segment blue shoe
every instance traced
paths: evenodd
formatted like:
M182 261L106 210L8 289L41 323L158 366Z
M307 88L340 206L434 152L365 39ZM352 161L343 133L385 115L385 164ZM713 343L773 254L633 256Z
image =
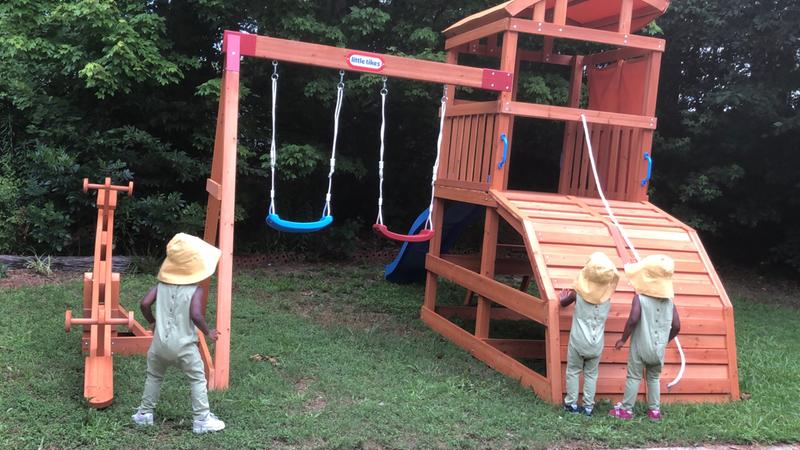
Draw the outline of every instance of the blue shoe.
M578 414L583 412L583 408L576 405L570 405L565 403L564 406L564 410L567 412L574 414Z

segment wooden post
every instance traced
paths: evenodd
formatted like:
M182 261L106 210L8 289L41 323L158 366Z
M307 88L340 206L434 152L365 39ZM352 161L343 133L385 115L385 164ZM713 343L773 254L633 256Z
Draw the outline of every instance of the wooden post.
M221 194L219 228L219 247L222 253L218 266L217 315L216 325L220 335L216 343L214 359L214 384L211 389L219 390L227 388L229 383L229 365L230 357L232 274L234 231L234 219L237 147L240 42L238 35L230 34L225 45L226 56L222 90L224 94L222 127L221 186Z
M567 0L556 0L555 2L553 18L553 23L557 25L566 25L567 7Z
M622 0L621 8L620 12L618 28L618 32L621 34L629 34L631 30L631 25L633 5L633 0Z
M429 244L429 254L439 257L441 253L441 248L444 212L444 200L437 197L434 201L433 215L432 217L434 226L436 231ZM426 271L426 283L423 307L432 311L435 310L438 281L438 276L430 271Z
M532 21L537 22L545 22L546 5L546 1L541 1L534 5L532 17Z
M499 114L498 123L494 133L495 159L491 168L492 178L490 184L491 188L503 190L507 187L508 173L512 142L511 131L513 124L513 116L508 114ZM493 279L495 267L497 238L499 227L499 217L495 208L486 208L480 272L482 276ZM517 61L518 33L509 31L504 33L500 64L500 71L514 72ZM491 309L491 301L479 296L477 302L477 308L475 328L475 336L479 338L488 338ZM500 97L500 102L507 102L513 99L514 93L512 89L512 92L501 92ZM508 141L508 148L505 156L503 152L503 144L500 137L505 134ZM506 158L502 170L498 167L505 157Z
M481 255L481 264L480 275L494 280L498 230L499 226L499 217L497 211L492 208L486 208L482 250ZM491 311L491 302L483 297L478 296L475 328L475 337L485 339L489 337L489 330Z
M571 121L565 122L564 137L562 144L562 153L561 157L562 165L560 172L558 192L564 194L568 193L570 189L570 183L572 176L572 162L575 156L575 135L579 130L579 123ZM580 55L575 55L571 65L570 88L567 106L571 108L580 108L580 103L584 64L584 56Z
M652 144L654 131L651 129L642 129L640 143L639 152L631 152L631 157L636 158L638 163L634 172L634 176L629 176L628 185L629 198L625 199L631 201L648 201L647 190L649 183L644 186L641 185L641 181L646 175L647 167L647 163L644 159L644 154L649 152L652 157ZM642 103L642 114L653 117L655 113L661 61L662 53L653 51L647 57L644 92ZM638 143L632 142L632 146Z

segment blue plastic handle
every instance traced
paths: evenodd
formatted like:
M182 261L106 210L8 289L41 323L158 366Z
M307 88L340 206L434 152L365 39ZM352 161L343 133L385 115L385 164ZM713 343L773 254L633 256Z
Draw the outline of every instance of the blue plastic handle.
M644 153L643 158L648 161L647 172L645 178L641 181L641 185L642 187L646 185L649 181L651 179L652 171L652 163L653 165L652 159L649 153Z
M499 164L498 165L498 169L502 169L507 159L508 141L507 137L505 133L501 134L500 138L503 142L503 153L502 158Z
M323 216L320 220L313 222L295 222L282 219L276 214L269 214L266 219L267 224L272 228L278 231L293 233L308 233L318 231L330 225L333 221L333 216L331 215Z

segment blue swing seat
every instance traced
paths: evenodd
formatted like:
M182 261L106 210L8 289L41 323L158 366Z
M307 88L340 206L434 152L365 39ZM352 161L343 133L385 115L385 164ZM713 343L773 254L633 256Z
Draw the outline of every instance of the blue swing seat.
M333 221L333 216L329 215L323 216L320 220L313 222L295 222L282 219L276 214L269 214L266 219L267 224L272 228L278 231L293 233L308 233L318 231L330 225Z

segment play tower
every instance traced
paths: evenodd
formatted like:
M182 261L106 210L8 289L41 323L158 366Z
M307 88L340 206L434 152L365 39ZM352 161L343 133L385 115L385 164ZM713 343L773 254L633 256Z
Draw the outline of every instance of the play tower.
M434 208L434 223L441 223L450 201L464 202L485 207L482 251L472 255L449 255L441 253L441 232L433 237L425 262L426 286L421 316L429 326L497 370L519 380L549 402L561 402L572 307L560 309L557 291L569 287L592 251L604 251L620 268L634 256L600 201L591 170L586 134L594 151L600 183L619 222L642 257L656 253L667 254L676 260L675 301L682 318L681 340L687 365L681 381L671 389L661 388L665 401L724 401L739 398L732 305L695 231L647 201L647 189L649 180L659 68L665 41L633 33L666 11L669 0L512 0L464 19L445 30L448 63L455 64L471 55L494 59L499 70L515 74L515 87L490 101L462 101L450 86L445 131ZM507 189L512 148L534 152L522 142L511 143L515 116L565 122L558 189L548 194ZM613 350L628 315L633 290L623 275L613 299L597 390L599 397L620 399L625 384L627 349ZM526 61L567 66L571 74L568 105L543 105L517 101L517 82L522 62ZM490 334L492 320L531 320L543 326L544 339L501 339ZM437 306L437 287L442 278L458 284L477 296L476 304ZM498 230L505 221L517 235L522 258L498 258ZM563 39L605 44L605 49L585 56L554 53L554 42ZM530 277L538 287L538 297L498 281L497 274ZM665 386L680 369L680 356L674 344L668 346L662 381ZM588 87L588 105L581 105L581 85ZM474 327L455 325L453 317L474 322ZM538 371L522 363L526 360L540 360Z

